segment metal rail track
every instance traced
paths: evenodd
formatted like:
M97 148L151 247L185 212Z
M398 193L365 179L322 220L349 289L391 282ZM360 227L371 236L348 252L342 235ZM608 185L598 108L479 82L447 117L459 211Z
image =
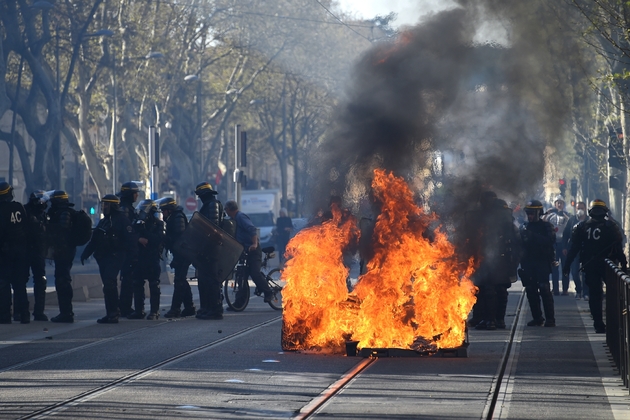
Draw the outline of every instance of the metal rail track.
M522 308L525 297L525 292L523 289L516 309L515 318L510 331L509 338L506 344L498 369L491 386L488 399L481 418L483 420L490 420L495 419L495 412L500 396L505 394L503 387L506 372L511 376L511 370L507 371L508 364L513 354L514 346L513 348L514 340L521 316ZM313 418L338 394L352 384L353 380L357 378L369 367L378 361L378 358L366 358L361 361L318 396L300 410L293 420L305 420Z
M143 378L153 372L169 365L180 361L205 350L225 343L262 328L270 324L280 321L282 317L278 316L271 319L241 330L225 337L183 352L147 367L102 385L46 407L32 412L18 419L34 419L43 418L59 412L87 401L113 389L130 383ZM12 366L3 370L4 371L15 369L24 366L33 362L45 360L64 354L96 345L128 335L130 333L126 333L113 337L73 349L47 356L31 361Z

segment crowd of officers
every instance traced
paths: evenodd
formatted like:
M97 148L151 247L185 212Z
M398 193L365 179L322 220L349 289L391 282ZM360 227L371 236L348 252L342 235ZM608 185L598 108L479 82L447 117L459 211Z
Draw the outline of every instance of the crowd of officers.
M528 326L556 327L553 295L559 295L559 267L561 262L563 281L563 295L568 295L569 275L571 270L576 284L576 297L580 298L584 292L590 294L589 305L596 333L605 333L606 329L602 312L602 303L605 268L605 259L610 259L620 265L623 270L627 270L627 261L622 248L623 236L618 224L610 217L610 213L604 201L598 199L591 201L587 215L585 203L579 203L575 216L569 216L557 198L554 208L545 213L542 202L535 200L528 201L524 209L527 219L518 227L506 202L497 198L493 192L487 191L481 197L478 210L468 213L470 217L466 224L468 230L467 234L468 254L474 257L479 267L472 278L480 293L467 325L484 330L493 330L506 327L505 316L509 287L520 277L525 289L533 319L528 322ZM557 220L552 224L554 217L564 220L559 235ZM581 280L580 271L584 272L584 286ZM550 285L550 275L552 275L553 291Z
M195 316L200 319L223 319L223 308L221 290L222 279L218 278L216 261L196 267L199 292L200 309L195 307L187 275L191 263L174 249L175 244L188 225L188 219L174 198L166 197L155 201L146 199L133 207L138 198L139 188L134 182L123 183L119 193L105 195L101 200L102 217L92 231L90 239L80 256L81 264L93 256L97 262L102 280L106 314L96 321L101 324L118 323L120 317L155 320L160 316L160 284L161 262L165 249L173 254L171 266L174 270L174 290L171 306L165 316L169 318ZM13 189L7 182L0 182L0 265L4 268L0 272L0 325L13 322L30 323L31 316L26 289L30 270L33 276L34 294L33 319L37 321L49 321L44 311L46 292L45 260L51 258L54 262L55 285L59 306L59 314L51 318L51 322L72 323L75 319L72 303L73 293L70 274L77 248L73 240L72 222L75 210L64 191L45 192L37 191L32 193L26 206L14 200ZM248 216L239 211L237 203L231 201L225 204L227 212L233 221L236 237L251 258L250 273L255 280L259 280L261 253L256 229ZM195 192L203 204L199 212L217 226L223 225L224 207L209 183L203 182L197 185ZM145 282L148 282L150 292L149 311L145 312ZM267 283L261 285L266 301L270 300L271 292ZM120 291L117 285L120 274Z

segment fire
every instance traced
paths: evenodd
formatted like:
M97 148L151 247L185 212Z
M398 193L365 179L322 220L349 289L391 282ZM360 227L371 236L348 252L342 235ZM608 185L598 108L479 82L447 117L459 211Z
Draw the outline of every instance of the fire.
M338 209L333 209L333 219L302 231L292 239L287 248L288 260L283 273L286 285L283 291L283 348L288 349L300 349L341 351L346 340L359 341L358 348L414 348L414 343L429 342L440 348L460 347L465 337L465 320L475 301L476 288L469 279L473 271L472 261L464 263L457 261L455 250L443 231L430 231L430 225L437 221L435 215L426 215L414 202L412 192L404 180L382 170L375 170L372 190L374 198L382 207L376 221L372 240L374 255L353 291L349 294L345 285L349 270L343 264L344 250L351 250L356 244L359 236L356 219Z

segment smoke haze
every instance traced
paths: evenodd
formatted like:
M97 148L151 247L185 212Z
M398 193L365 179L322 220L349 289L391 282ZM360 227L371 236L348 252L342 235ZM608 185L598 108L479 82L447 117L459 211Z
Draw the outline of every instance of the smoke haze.
M320 146L314 179L314 209L325 207L330 194L343 195L345 205L358 210L368 194L373 168L382 167L410 181L424 202L444 217L454 219L477 201L482 190L493 189L503 199L528 198L539 188L544 172L546 147L554 145L569 119L569 104L555 67L551 40L562 40L566 48L573 48L568 39L563 39L559 25L540 28L541 6L515 0L470 2L461 0L459 8L435 14L403 33L395 43L377 45L365 55L357 65L334 131ZM507 35L505 42L479 45L479 38L497 33Z

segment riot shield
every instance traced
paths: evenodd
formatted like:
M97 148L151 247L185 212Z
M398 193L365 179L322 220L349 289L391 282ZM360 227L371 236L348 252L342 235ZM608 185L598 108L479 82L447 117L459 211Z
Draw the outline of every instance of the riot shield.
M173 246L173 250L197 267L202 266L214 260L217 260L219 277L222 282L229 276L237 262L243 251L243 246L228 234L198 212L195 212L185 230L180 236Z

